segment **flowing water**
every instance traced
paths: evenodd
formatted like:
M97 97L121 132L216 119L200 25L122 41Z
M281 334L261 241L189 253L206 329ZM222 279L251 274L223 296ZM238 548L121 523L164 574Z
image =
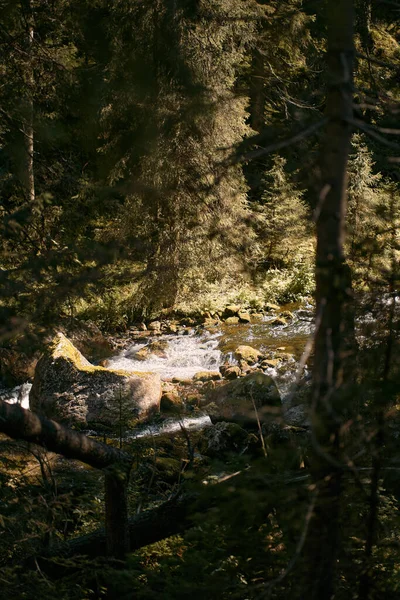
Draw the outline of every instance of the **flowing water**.
M260 323L231 325L222 324L218 327L209 330L191 331L186 335L164 335L151 337L151 341L156 340L166 342L162 357L151 354L144 361L135 358L137 352L147 345L144 339L140 344L136 341L128 345L125 349L109 359L108 367L127 371L154 372L159 373L162 380L181 379L190 379L200 371L217 371L223 362L228 361L234 364L234 350L240 345L248 345L267 353L279 349L294 355L283 367L269 368L264 371L274 378L281 392L283 399L288 392L298 366L298 362L304 349L306 342L313 330L312 313L311 306L293 312L294 318L286 325L272 326L273 317L266 317ZM12 389L0 388L0 399L19 404L25 408L29 408L29 394L32 384L27 383ZM199 427L199 420L185 419L185 427ZM179 429L179 422L175 422L172 427ZM208 417L201 417L209 422Z

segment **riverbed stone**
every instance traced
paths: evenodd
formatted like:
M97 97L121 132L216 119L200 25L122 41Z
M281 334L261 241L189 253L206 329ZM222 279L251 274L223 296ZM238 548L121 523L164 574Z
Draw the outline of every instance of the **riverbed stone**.
M230 325L235 325L239 323L239 317L237 316L230 316L225 319L225 324Z
M264 314L262 313L257 312L251 314L251 321L254 322L262 322L264 319Z
M280 360L276 358L274 359L267 359L263 360L261 364L261 368L265 369L270 368L274 368L279 364Z
M204 408L209 412L211 420L215 422L223 420L236 422L242 426L247 425L255 425L257 421L257 414L260 421L269 420L279 417L281 410L281 398L274 380L266 374L259 372L255 372L238 379L220 385L207 394L206 401L210 404Z
M241 370L239 366L235 365L221 365L220 368L220 372L222 376L226 379L231 380L238 378L241 374Z
M198 382L218 381L222 379L221 373L218 371L201 371L196 373L193 377L193 381Z
M255 349L250 346L245 345L241 345L235 349L234 354L235 358L240 361L243 361L250 365L257 363L262 354L260 351Z
M152 331L153 332L160 332L161 328L161 322L159 321L154 321L148 324L148 330Z
M37 365L29 400L31 409L63 423L80 427L87 427L94 423L114 425L122 401L124 414L127 419L141 418L159 410L161 394L161 383L159 374L122 371L92 365L62 333L58 333L53 340Z
M166 391L162 393L160 404L160 412L169 413L173 413L180 410L183 405L182 400L179 395L177 391Z
M241 309L241 306L239 305L234 304L230 304L225 307L224 314L227 317L233 316L237 316Z
M251 321L251 317L249 313L247 312L242 311L238 313L238 316L241 323L250 323Z
M287 324L287 322L285 318L279 317L277 317L268 323L268 324L275 327L278 326L283 326Z
M272 303L266 303L264 306L264 310L268 312L280 311L280 306Z

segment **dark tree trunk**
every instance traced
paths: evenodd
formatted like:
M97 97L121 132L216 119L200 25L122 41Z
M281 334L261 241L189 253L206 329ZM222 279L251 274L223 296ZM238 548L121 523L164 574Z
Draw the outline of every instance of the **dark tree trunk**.
M327 55L328 83L326 106L326 115L329 119L322 148L321 165L322 180L317 215L316 292L317 327L315 337L315 355L313 373L314 390L312 408L312 420L314 449L311 460L311 471L318 495L306 545L304 569L308 571L306 594L309 599L327 600L334 597L339 534L340 497L342 472L340 431L349 410L347 403L346 385L352 370L352 352L354 356L354 329L350 270L346 264L344 253L344 230L346 209L347 165L351 134L350 122L352 118L354 43L353 37L354 17L354 8L352 0L328 0L328 51Z
M25 110L23 131L24 135L26 162L25 169L24 184L26 197L32 205L35 201L36 194L35 189L34 162L34 93L35 83L33 65L34 24L34 15L33 0L26 0L23 5L26 24L26 32L27 62L26 83L27 89L25 101Z
M371 33L372 7L372 0L356 0L356 11L357 9L356 22L357 32L359 33L362 46L364 50L368 53L373 50L373 41Z
M250 87L249 91L250 99L250 124L253 130L260 133L264 129L265 123L265 80L266 76L265 69L265 60L263 55L258 48L254 48L252 53L251 74Z
M101 443L96 442L84 435L73 431L55 422L24 409L17 405L11 405L0 401L0 431L15 439L20 439L40 445L50 451L58 453L68 458L79 460L93 467L106 470L106 517L107 549L108 555L120 558L129 550L128 517L126 489L133 460L131 456L121 451Z

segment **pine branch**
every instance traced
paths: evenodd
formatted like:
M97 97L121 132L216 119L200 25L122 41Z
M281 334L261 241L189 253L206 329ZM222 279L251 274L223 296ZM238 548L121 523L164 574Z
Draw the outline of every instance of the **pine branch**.
M322 128L329 122L329 118L323 118L302 131L289 138L259 149L238 156L233 159L232 164L235 164L252 160L290 146L299 142L309 137Z

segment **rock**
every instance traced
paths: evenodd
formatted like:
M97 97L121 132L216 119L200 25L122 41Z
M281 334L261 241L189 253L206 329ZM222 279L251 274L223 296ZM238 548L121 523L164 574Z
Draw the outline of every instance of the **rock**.
M221 372L216 372L203 371L196 373L193 377L193 381L198 382L198 381L203 382L222 380Z
M278 351L275 353L275 357L280 360L286 361L290 361L294 360L294 358L293 354L285 352Z
M199 449L201 453L212 458L221 458L224 454L231 453L241 453L245 451L249 444L249 433L236 424L223 421L216 424L211 427L207 427L204 431L199 444Z
M241 307L240 305L230 304L225 307L224 314L227 317L233 316L237 316L241 309Z
M309 410L308 406L304 404L300 404L290 408L284 412L284 420L286 424L291 426L298 427L310 427L311 425Z
M245 323L250 323L251 321L251 317L249 313L247 312L239 312L238 315L240 322Z
M239 323L239 317L235 316L230 316L225 319L225 324L230 325L234 325Z
M257 363L259 359L262 355L259 351L249 346L244 345L237 347L235 351L234 350L234 355L237 360L246 362L248 364L253 364Z
M127 354L127 357L132 358L139 361L144 361L148 359L150 355L150 351L148 346L146 346L133 353L131 353Z
M221 374L224 378L229 380L238 378L241 374L241 370L239 366L231 365L227 365L225 364L220 366L220 372Z
M193 384L193 383L192 379L188 378L180 377L173 377L172 379L172 383L176 383L185 386L189 386Z
M274 304L270 303L266 303L264 306L264 310L268 312L279 311L280 309L279 305Z
M277 317L268 323L268 324L272 326L282 326L287 324L287 322L284 318L278 317Z
M168 341L164 340L159 340L151 342L148 346L148 349L150 353L151 354L159 357L160 358L166 358L167 356L166 352L165 351L168 347Z
M148 330L152 331L153 332L160 332L161 328L161 322L159 321L152 321L148 326Z
M279 364L280 360L278 359L267 359L262 361L261 366L264 369L270 368L274 368Z
M231 366L230 368L226 370L224 377L229 380L232 380L237 378L241 376L241 370L239 366Z
M174 412L178 410L182 407L182 402L177 392L167 391L162 393L160 404L160 411L169 413L170 412Z
M37 364L33 385L30 394L30 406L32 410L66 424L85 427L93 423L113 425L118 417L120 402L123 402L124 418L131 419L145 416L159 410L161 391L160 375L151 373L136 373L118 370L114 370L92 365L63 334L59 333L55 337L48 349Z
M281 401L279 392L275 383L272 378L262 373L257 372L224 384L211 391L207 396L207 401L216 407L210 411L210 417L213 422L217 422L223 420L237 422L243 426L249 424L254 425L258 422L254 407L254 403L257 410L258 416L261 421L271 419L279 415L281 410Z
M259 322L263 321L264 317L264 314L262 313L252 313L251 316L251 321L258 322Z
M73 325L68 326L67 332L64 332L79 351L90 360L96 362L111 356L113 349L111 342L103 334L96 324L90 322L74 321Z
M157 340L150 343L139 350L134 352L130 352L126 353L126 357L142 361L148 360L152 355L161 358L166 358L167 356L165 350L168 346L168 342L163 340Z
M176 334L178 330L178 326L174 323L172 323L168 325L166 332L170 334Z
M280 312L280 317L282 317L289 320L293 320L294 316L293 313L287 310Z

